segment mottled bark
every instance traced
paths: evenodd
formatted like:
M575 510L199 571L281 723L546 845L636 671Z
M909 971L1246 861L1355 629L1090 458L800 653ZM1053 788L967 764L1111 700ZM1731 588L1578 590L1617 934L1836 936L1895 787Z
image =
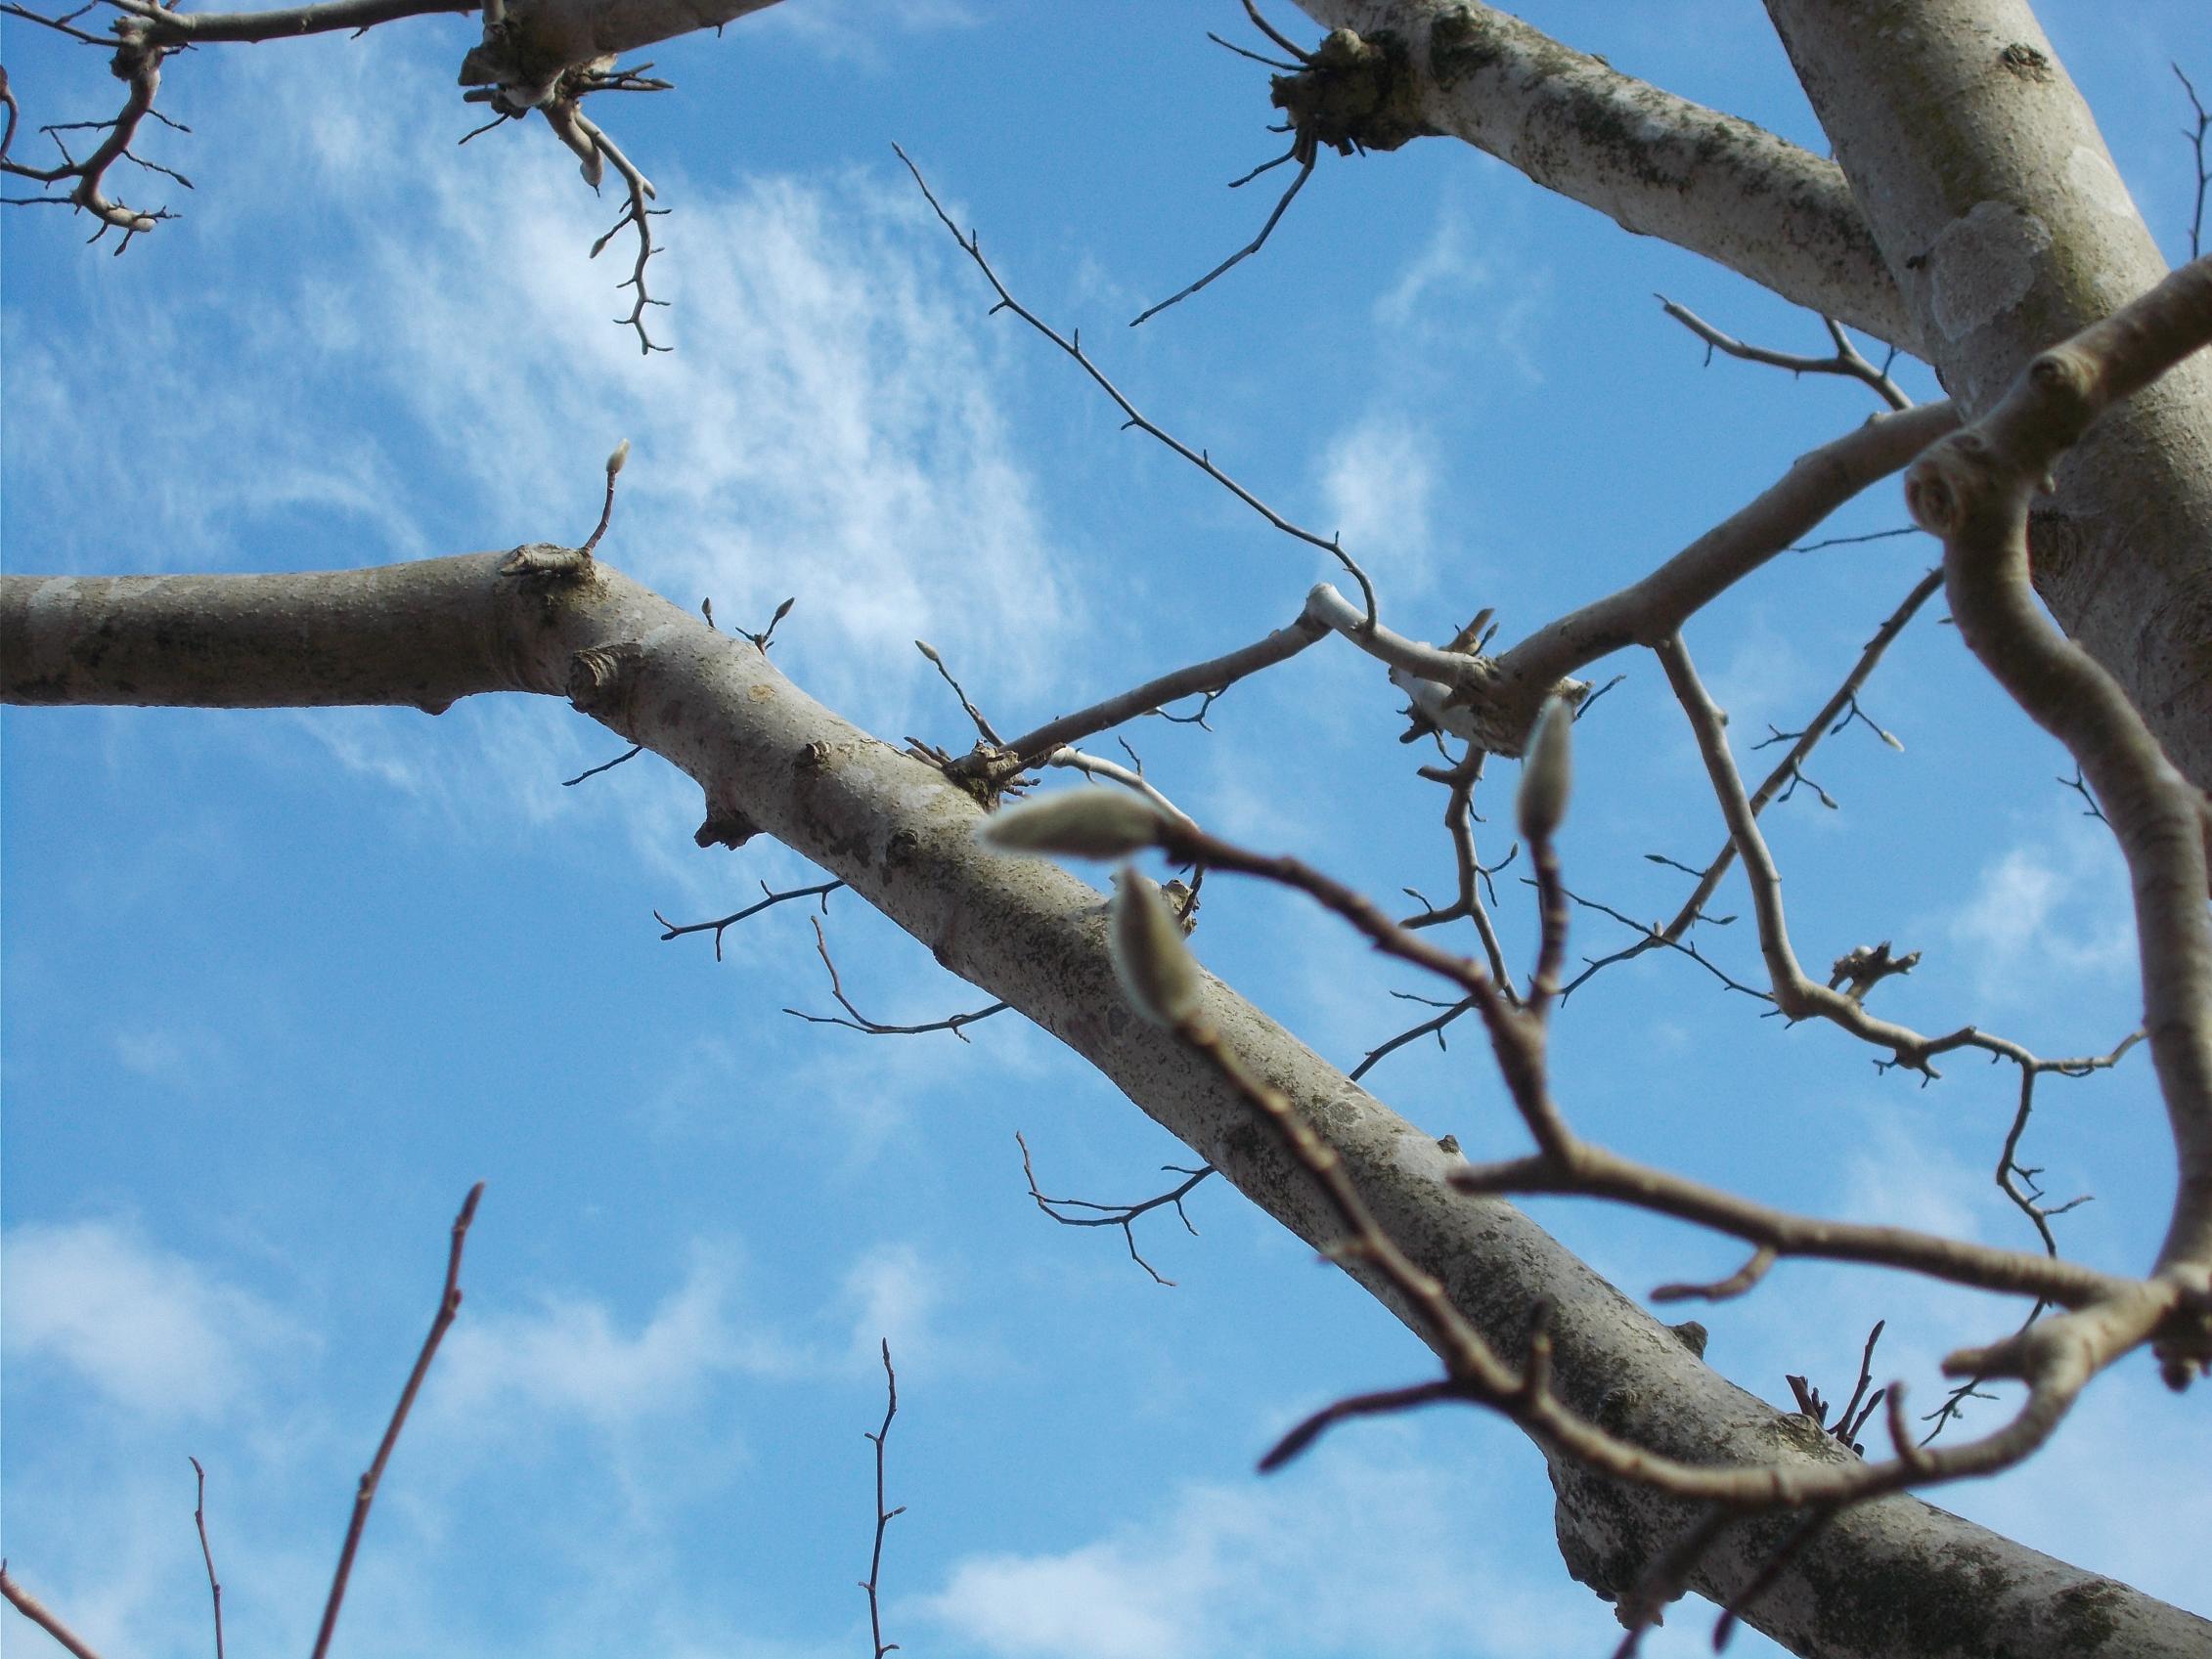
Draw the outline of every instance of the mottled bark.
M1117 989L1105 940L1103 895L1054 866L987 852L973 836L982 809L939 770L862 732L794 687L757 651L597 563L575 577L501 575L507 554L482 554L368 571L250 577L0 580L0 698L37 703L379 703L432 706L480 690L564 692L589 716L666 757L700 782L708 805L702 842L767 832L844 879L954 971L1011 1003L1067 1043L1285 1226L1317 1246L1331 1242L1337 1223L1313 1180L1189 1048L1134 1014ZM1520 1353L1536 1303L1551 1304L1557 1390L1574 1410L1638 1443L1694 1462L1771 1463L1847 1457L1807 1419L1780 1414L1733 1385L1508 1202L1454 1197L1443 1178L1456 1159L1219 982L1207 981L1205 1012L1254 1069L1288 1094L1340 1156L1379 1219L1493 1344ZM1854 1509L1825 1530L1753 1608L1750 1621L1798 1652L1827 1659L2203 1655L2212 1625L2102 1577L2073 1568L1908 1497ZM1554 1462L1559 1542L1571 1570L1605 1594L1624 1594L1690 1520L1679 1503ZM1694 1587L1720 1599L1747 1585L1790 1526L1788 1515L1739 1522L1705 1555Z

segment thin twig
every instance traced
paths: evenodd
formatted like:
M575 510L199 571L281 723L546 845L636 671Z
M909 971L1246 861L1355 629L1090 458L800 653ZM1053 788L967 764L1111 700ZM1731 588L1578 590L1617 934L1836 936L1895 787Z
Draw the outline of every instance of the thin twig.
M924 197L958 245L974 263L999 298L995 310L1007 310L1050 341L1077 364L1125 414L1125 426L1143 431L1222 486L1280 532L1331 555L1360 588L1369 626L1374 624L1377 607L1376 593L1367 575L1334 539L1324 539L1283 517L1212 462L1206 451L1194 451L1149 420L1089 359L1080 347L1080 334L1065 338L1015 299L981 252L976 233L962 234L935 196L918 167L901 147L893 149L913 177Z
M199 1460L187 1455L196 1474L196 1495L194 1515L211 1594L215 1659L224 1659L225 1648L222 1616L222 1590L213 1561L204 1517L204 1471Z
M594 150L618 171L625 184L629 203L614 225L591 246L590 257L596 258L626 226L635 229L638 245L631 276L617 286L632 288L635 299L630 314L613 321L635 330L643 356L673 349L653 341L644 323L647 309L669 303L651 296L646 284L646 266L657 249L651 240L650 218L665 215L667 210L649 206L657 194L653 186L613 141L570 101L565 114Z
M930 662L952 691L985 742L995 747L1002 747L1001 741L988 720L970 699L959 682L951 674L938 651L926 641L917 638L913 642L920 653Z
M898 1408L896 1376L886 1337L881 1339L881 1355L887 1382L887 1409L879 1429L872 1433L863 1432L874 1447L876 1518L868 1578L860 1585L867 1598L875 1659L897 1649L900 1644L883 1641L879 1594L880 1571L888 1523L905 1512L906 1506L885 1508L885 1454L887 1437Z
M41 1628L76 1659L101 1659L100 1654L72 1631L41 1602L22 1588L6 1570L5 1560L0 1560L0 1594L25 1617Z
M1216 1171L1211 1164L1195 1168L1164 1164L1162 1169L1188 1177L1182 1183L1169 1191L1133 1203L1108 1204L1084 1200L1046 1197L1038 1186L1030 1151L1022 1134L1015 1131L1029 1192L1040 1211L1061 1225L1076 1227L1118 1226L1124 1233L1129 1255L1158 1285L1173 1288L1175 1282L1161 1275L1140 1253L1134 1242L1133 1221L1154 1209L1171 1204L1192 1237L1198 1234L1182 1202L1194 1188ZM1061 1209L1092 1210L1093 1215L1067 1215Z
M763 899L722 918L690 924L672 924L656 909L651 914L664 930L660 937L664 942L693 933L712 931L717 961L722 960L722 935L727 929L782 902L803 897L818 897L825 915L827 895L847 885L839 878L825 883L777 893L770 890L765 882L760 884L765 895Z
M643 744L638 744L610 761L588 768L574 777L562 780L562 787L573 787L592 777L607 771L636 758L643 752Z
M1260 251L1297 196L1313 173L1317 152L1309 148L1302 159L1299 170L1254 240L1202 277L1174 294L1145 310L1132 320L1129 327L1133 327L1203 289L1244 260ZM1256 177L1260 171L1293 157L1296 150L1234 182L1230 188L1236 188Z
M2202 255L2201 240L2206 208L2208 187L2212 187L2212 161L2208 161L2207 137L2212 131L2212 114L2200 99L2190 77L2176 64L2171 65L2184 86L2194 117L2193 126L2182 129L2183 135L2191 147L2195 174L2193 202L2190 224L2190 244L2191 261Z
M471 1187L452 1227L445 1281L435 1316L371 1464L361 1478L348 1527L310 1659L326 1659L370 1508L409 1413L443 1337L457 1316L463 1297L459 1278L466 1235L485 1187L480 1181Z
M1878 369L1859 352L1836 319L1823 317L1835 350L1826 358L1781 352L1750 344L1725 333L1685 307L1661 295L1657 295L1666 315L1694 332L1705 345L1708 365L1714 350L1738 359L1786 370L1794 374L1808 373L1851 377L1868 386L1894 412L1912 407L1912 403L1887 372L1888 364Z
M833 997L850 1018L816 1015L785 1006L783 1013L810 1023L834 1025L873 1035L916 1035L948 1030L964 1042L969 1041L963 1027L1010 1009L1011 1003L1000 1001L981 1009L916 1025L899 1026L878 1023L862 1014L842 990L840 977L826 946L826 939L818 918L810 918L817 937L818 952L829 975Z

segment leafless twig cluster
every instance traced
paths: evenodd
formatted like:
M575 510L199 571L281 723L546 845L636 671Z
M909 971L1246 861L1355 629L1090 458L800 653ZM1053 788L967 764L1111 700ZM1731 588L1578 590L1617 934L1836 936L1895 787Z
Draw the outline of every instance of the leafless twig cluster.
M1740 1296L1786 1255L1862 1262L2036 1301L2035 1312L2007 1338L1954 1351L1944 1369L1966 1380L1936 1417L1939 1430L1977 1382L2000 1376L2026 1384L2025 1403L1983 1436L1938 1448L1910 1434L1901 1382L1870 1395L1873 1337L1853 1395L1833 1420L1811 1385L1792 1379L1801 1408L1852 1449L1877 1405L1886 1408L1890 1455L1808 1467L1716 1467L1651 1453L1573 1413L1552 1391L1546 1315L1535 1309L1520 1356L1500 1352L1374 1217L1335 1153L1274 1085L1252 1070L1210 1020L1181 937L1140 878L1123 878L1113 937L1129 996L1215 1067L1327 1194L1343 1227L1333 1257L1378 1278L1417 1313L1446 1364L1442 1378L1338 1401L1295 1427L1261 1463L1276 1467L1343 1419L1452 1399L1489 1406L1580 1465L1709 1506L1708 1520L1670 1561L1683 1573L1730 1518L1780 1506L1807 1513L1809 1526L1868 1497L1996 1471L2041 1446L2098 1372L2146 1345L2177 1389L2212 1366L2212 1190L2185 1175L2212 1158L2212 924L2205 906L2212 804L2178 774L2104 671L2049 626L2027 587L2027 505L2052 465L2097 415L2212 338L2212 262L2198 262L2114 317L2042 356L1990 415L1913 456L1906 493L1916 519L1946 545L1943 570L1919 584L1754 799L1738 774L1724 725L1681 637L1679 601L1641 625L1692 730L1730 837L1672 927L1651 929L1636 948L1680 944L1729 861L1741 861L1750 889L1767 986L1753 991L1789 1020L1823 1019L1875 1048L1880 1063L1934 1076L1940 1056L1975 1048L2019 1067L2020 1102L1996 1171L1999 1184L2035 1226L2043 1248L2031 1254L1916 1231L1796 1216L1615 1155L1577 1135L1549 1089L1549 1016L1561 998L1571 895L1552 842L1567 804L1570 701L1555 696L1528 742L1517 808L1540 923L1536 958L1517 994L1485 930L1485 960L1455 954L1404 924L1342 882L1293 857L1261 855L1132 802L1058 797L1001 814L990 836L1010 851L1118 857L1154 847L1174 863L1258 877L1298 890L1349 924L1376 949L1442 980L1481 1020L1508 1092L1536 1150L1527 1157L1453 1169L1450 1184L1467 1195L1540 1193L1596 1196L1710 1227L1751 1246L1744 1266L1720 1282L1658 1286L1654 1300ZM1823 983L1798 965L1758 814L1822 735L1863 719L1855 700L1874 662L1941 580L1965 640L2029 713L2068 744L2133 871L2144 952L2146 1027L2101 1056L2049 1060L1969 1025L1929 1036L1869 1012L1868 993L1917 961L1885 942L1845 952ZM2037 1077L2112 1067L2141 1038L2150 1047L2168 1102L2182 1180L2160 1259L2138 1280L2090 1269L2058 1256L2038 1174L2017 1157ZM1634 1634L1680 1586L1663 1583L1623 1611ZM1480 774L1475 747L1439 779L1460 790ZM1481 871L1462 853L1463 901Z
M470 1188L451 1228L447 1265L436 1312L371 1463L359 1480L344 1538L312 1650L312 1659L327 1659L366 1524L387 1465L444 1336L458 1316L463 1298L460 1276L465 1241L485 1187L480 1181ZM16 1583L0 1562L0 1594L77 1659L100 1659L100 1655L45 1605ZM214 1648L218 1659L223 1656L222 1587L217 1578L204 1518L205 1472L197 1458L190 1459L196 1477L194 1519L202 1551L213 1606Z

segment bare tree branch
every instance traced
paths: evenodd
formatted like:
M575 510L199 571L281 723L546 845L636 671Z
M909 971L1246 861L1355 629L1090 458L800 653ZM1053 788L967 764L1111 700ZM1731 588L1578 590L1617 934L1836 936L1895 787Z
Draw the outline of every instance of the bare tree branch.
M1019 1130L1015 1137L1022 1153L1024 1173L1030 1195L1040 1211L1061 1225L1075 1227L1118 1227L1123 1231L1130 1258L1161 1286L1173 1288L1175 1282L1161 1275L1137 1249L1132 1230L1135 1220L1161 1206L1171 1206L1193 1237L1198 1233L1183 1205L1183 1200L1215 1170L1209 1164L1194 1168L1164 1164L1163 1169L1187 1177L1181 1184L1151 1198L1131 1203L1110 1204L1076 1199L1043 1196L1037 1182L1029 1147ZM1070 1210L1088 1210L1095 1214L1066 1214Z
M381 1479L414 1402L446 1332L458 1315L463 1295L459 1280L465 1238L485 1187L480 1181L470 1188L452 1227L447 1267L437 1311L371 1464L361 1478L311 1658L326 1659L364 1528Z
M204 1471L196 1456L187 1459L192 1463L196 1476L196 1499L194 1516L211 1594L215 1659L224 1659L225 1648L222 1616L222 1590L213 1561L204 1519Z
M0 1593L19 1612L45 1631L66 1650L77 1659L101 1659L99 1653L77 1636L39 1600L22 1588L6 1570L4 1562L0 1562Z
M881 1340L881 1356L886 1377L887 1397L886 1412L877 1432L863 1434L874 1447L876 1515L868 1577L861 1585L867 1598L874 1659L882 1659L901 1644L883 1640L879 1586L884 1543L889 1523L907 1510L904 1505L894 1508L885 1508L885 1457L888 1435L898 1408L897 1383L886 1337Z

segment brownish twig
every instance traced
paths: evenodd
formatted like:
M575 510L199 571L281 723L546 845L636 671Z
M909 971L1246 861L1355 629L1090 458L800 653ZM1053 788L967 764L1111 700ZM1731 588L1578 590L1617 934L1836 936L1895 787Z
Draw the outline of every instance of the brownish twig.
M925 641L917 638L913 642L918 650L931 664L953 692L961 707L975 725L984 743L995 748L1003 748L1002 743L990 721L968 696L961 684L952 675L937 649Z
M164 58L177 48L148 44L126 32L112 54L111 70L129 89L118 114L105 121L47 125L43 129L62 155L61 165L45 168L25 164L7 153L14 136L16 109L12 95L7 99L8 122L0 144L0 172L47 186L66 186L65 195L0 198L6 205L65 205L91 214L100 224L90 240L98 241L111 228L124 233L113 251L119 255L134 237L174 216L166 209L135 209L106 195L105 177L117 161L129 160L193 187L179 172L145 161L130 150L141 126L148 117L166 121L154 110ZM64 33L85 43L106 46L111 42L14 3L0 6L0 12ZM61 134L77 126L107 134L82 160L71 154Z
M485 1187L480 1181L470 1189L451 1228L448 1263L437 1311L371 1464L361 1478L311 1658L326 1659L367 1518L385 1469L411 1409L443 1337L457 1317L463 1295L459 1278L466 1236Z
M0 1560L0 1594L22 1614L42 1629L76 1659L101 1659L100 1654L66 1626L61 1619L22 1587L6 1570L5 1560Z
M1751 344L1723 332L1689 309L1661 295L1658 295L1667 316L1685 327L1705 344L1708 366L1714 350L1737 359L1785 370L1795 375L1809 373L1853 378L1868 386L1894 412L1912 407L1912 401L1895 383L1888 371L1898 353L1892 345L1887 362L1878 369L1858 351L1843 328L1834 318L1823 318L1834 348L1831 356L1821 357L1781 352Z
M589 256L595 259L625 227L635 230L638 246L631 273L618 286L634 290L631 313L613 321L636 331L642 356L673 349L653 341L644 321L649 307L666 307L668 302L652 297L646 284L646 268L657 248L652 241L650 220L669 211L649 205L657 194L653 186L613 141L570 101L567 113L575 128L597 154L614 167L624 182L628 202L613 226L593 244Z
M1206 700L1197 717L1163 716L1172 721L1203 723L1204 713L1232 683L1300 653L1331 631L1328 624L1304 605L1297 619L1250 645L1154 678L1127 691L1047 722L1007 742L999 753L981 749L952 763L955 775L973 777L1007 776L1044 762L1054 751L1146 714L1164 714L1165 704L1197 694Z
M1125 415L1125 427L1144 432L1217 482L1279 532L1331 555L1360 588L1369 624L1375 620L1377 602L1373 586L1363 569L1342 547L1338 539L1324 539L1285 518L1212 462L1207 451L1193 450L1148 419L1080 348L1080 332L1066 338L1014 298L981 252L977 234L960 232L934 195L917 166L902 148L894 146L895 153L909 170L928 204L998 296L995 310L1008 310L1073 360Z
M2212 259L2184 266L2122 310L2038 356L2000 403L1965 433L1931 447L1906 476L1907 502L1918 522L1944 541L1947 596L1962 638L2020 708L2066 746L2106 813L2131 874L2147 1043L2163 1098L2180 1179L2150 1284L2185 1287L2201 1299L2212 1283L2212 918L2207 918L2207 800L2174 765L2124 691L2103 668L2053 627L2032 590L2027 517L2055 463L2105 409L2144 388L2181 359L2212 342ZM2164 1379L2177 1390L2212 1366L2212 1311L2161 1332L2154 1344ZM2048 1321L2016 1340L2033 1341Z
M204 1517L204 1470L197 1457L187 1457L196 1473L196 1496L194 1517L203 1556L203 1561L211 1594L215 1659L224 1659L225 1646L222 1614L222 1590L213 1561Z
M1183 1201L1202 1181L1216 1172L1211 1164L1193 1168L1163 1164L1162 1169L1187 1177L1172 1190L1132 1203L1109 1204L1075 1199L1043 1196L1035 1176L1031 1153L1021 1132L1015 1132L1030 1195L1041 1212L1063 1226L1080 1227L1117 1226L1123 1231L1130 1258L1161 1286L1173 1288L1175 1282L1161 1275L1142 1255L1134 1243L1133 1222L1144 1214L1163 1206L1172 1206L1192 1237L1198 1234L1184 1207ZM1088 1215L1063 1214L1063 1209L1096 1211Z
M783 892L772 892L764 881L760 885L765 895L763 899L721 918L690 924L672 924L657 909L651 913L664 930L660 937L664 942L694 933L713 931L716 960L722 960L722 935L728 929L778 904L797 898L814 897L819 900L821 911L825 913L828 895L845 887L847 883L840 879Z
M860 1585L867 1598L875 1659L897 1649L900 1644L883 1641L879 1598L879 1580L886 1531L891 1520L904 1513L907 1506L885 1508L885 1453L887 1437L898 1408L896 1376L886 1338L881 1339L881 1355L887 1382L887 1409L878 1431L863 1434L874 1447L876 1518L868 1578Z
M915 1035L948 1030L964 1042L969 1041L963 1027L1007 1010L1012 1005L1002 1000L981 1009L916 1025L898 1026L879 1023L861 1013L843 991L840 977L826 946L826 939L818 918L810 918L817 937L818 952L829 976L833 997L850 1018L815 1015L786 1006L781 1012L809 1023L833 1025L874 1035Z

